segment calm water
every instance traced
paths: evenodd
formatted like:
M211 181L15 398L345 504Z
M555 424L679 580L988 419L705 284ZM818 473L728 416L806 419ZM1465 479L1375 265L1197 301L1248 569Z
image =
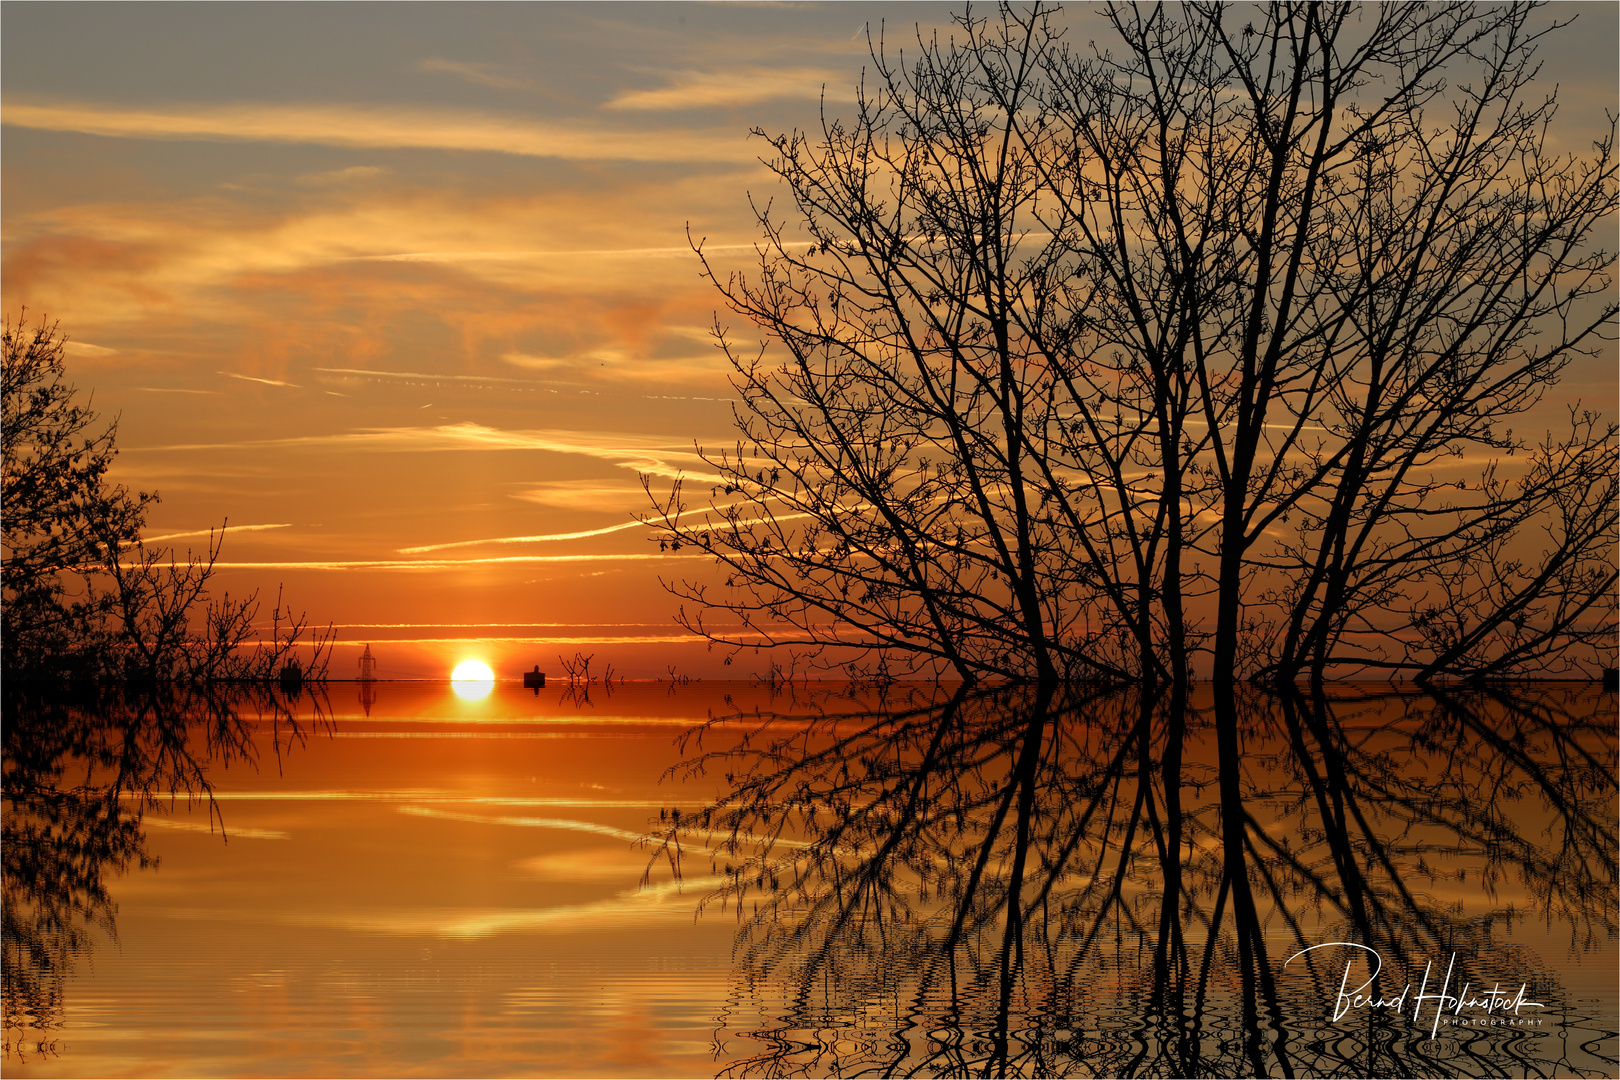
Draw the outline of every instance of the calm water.
M1108 695L908 691L861 699L818 687L780 696L742 685L627 686L589 698L506 686L470 701L441 684L332 685L323 696L5 703L4 1070L7 1075L1181 1075L1614 1076L1617 1070L1616 698L1583 686L1440 694L1341 691L1324 700L1253 694L1223 739L1209 702Z

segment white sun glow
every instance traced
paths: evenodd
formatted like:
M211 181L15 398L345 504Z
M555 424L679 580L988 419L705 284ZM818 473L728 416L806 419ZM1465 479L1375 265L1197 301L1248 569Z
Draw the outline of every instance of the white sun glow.
M467 660L458 664L452 673L452 688L456 695L465 700L479 700L486 696L493 690L494 674L489 666L479 660Z

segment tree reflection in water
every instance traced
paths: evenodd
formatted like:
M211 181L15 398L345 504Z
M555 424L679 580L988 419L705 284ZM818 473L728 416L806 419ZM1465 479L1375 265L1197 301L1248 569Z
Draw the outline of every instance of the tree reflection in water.
M305 690L289 698L270 688L160 685L106 690L75 696L8 691L5 702L4 763L3 925L0 930L6 1058L49 1054L50 1045L42 1036L59 1023L64 981L76 959L90 951L98 937L116 938L115 905L108 894L111 882L130 868L155 866L142 826L144 812L181 800L207 800L212 823L227 835L212 799L208 771L240 762L257 768L261 746L277 755L326 720L325 692Z
M734 1060L740 1035L762 1048L729 1067L735 1075L1316 1075L1613 1074L1613 1016L1586 1026L1557 976L1514 938L1553 932L1571 957L1615 942L1615 699L1581 687L1511 690L1361 690L1314 697L1249 691L1230 739L1218 739L1212 709L1168 694L1003 689L842 715L762 714L736 744L714 749L726 727L694 731L700 749L682 768L724 776L730 793L696 818L671 818L654 853L681 866L708 859L728 884L707 901L738 912L738 980L715 1050ZM1449 989L1527 986L1542 1027L1430 1027L1433 1006L1412 1017L1425 966L1434 963L1430 994L1451 969ZM1365 953L1328 942L1352 942L1378 950L1383 970L1362 993L1393 999L1412 981L1405 1008L1358 1008L1333 1019L1342 985L1353 991L1370 975Z

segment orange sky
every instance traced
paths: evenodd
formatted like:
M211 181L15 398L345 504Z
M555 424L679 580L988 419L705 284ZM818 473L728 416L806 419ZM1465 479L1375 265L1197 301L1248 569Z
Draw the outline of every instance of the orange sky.
M692 445L727 446L732 430L726 369L706 335L718 298L698 277L685 228L743 259L754 236L746 196L776 193L746 133L814 124L824 85L830 112L846 111L867 56L864 29L887 18L892 42L947 19L950 5L106 5L4 4L2 287L6 313L49 314L70 335L71 374L104 414L120 416L119 480L162 495L146 534L183 549L229 518L219 586L272 598L284 581L291 606L338 627L337 675L351 675L359 646L372 642L382 677L442 677L456 660L479 655L504 675L581 650L629 675L746 675L768 661L749 657L730 669L677 629L659 578L706 575L704 562L658 552L631 518L645 503L637 476L699 472ZM1581 5L1580 23L1546 51L1573 132L1588 131L1614 99L1616 6ZM1613 370L1574 372L1559 396L1613 403ZM1074 42L1104 36L1088 7L1070 14Z

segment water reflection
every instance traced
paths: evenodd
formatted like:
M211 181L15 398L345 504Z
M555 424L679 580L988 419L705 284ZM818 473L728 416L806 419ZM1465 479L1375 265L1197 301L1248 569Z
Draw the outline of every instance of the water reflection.
M724 777L730 793L697 816L671 814L655 854L689 870L701 859L728 883L710 902L739 915L738 979L716 1040L730 1075L1304 1075L1613 1074L1615 1066L1613 963L1595 973L1603 1005L1581 995L1582 957L1611 956L1617 927L1614 697L1568 688L1360 692L1318 697L1250 692L1223 725L1207 702L1139 693L989 691L860 711L802 708L761 715L740 742L696 729L686 770Z
M324 695L306 690L288 697L271 688L173 687L113 690L73 697L53 693L37 696L8 688L5 703L3 787L4 803L3 887L0 891L0 962L4 986L0 989L7 1057L27 1058L51 1053L48 1033L59 1024L65 979L99 939L116 939L113 881L130 869L154 866L142 820L147 810L187 800L209 801L210 824L228 836L211 798L210 770L238 764L257 767L264 747L276 756L325 720Z

